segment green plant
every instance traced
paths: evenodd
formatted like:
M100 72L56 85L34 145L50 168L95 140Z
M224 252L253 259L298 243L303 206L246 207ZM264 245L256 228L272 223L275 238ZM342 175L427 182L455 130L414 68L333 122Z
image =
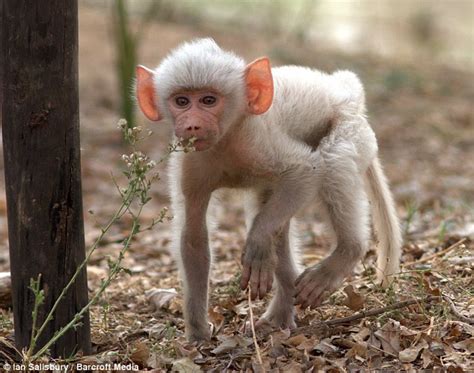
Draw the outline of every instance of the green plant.
M5 313L1 310L0 311L0 329L6 330L14 328L13 327L12 316Z
M233 277L229 282L226 287L223 288L223 293L228 295L231 298L238 298L241 294L240 283L241 277L241 273L236 273Z
M128 12L124 0L118 0L114 2L114 32L116 47L117 59L116 63L117 75L119 82L121 105L121 111L123 116L129 125L133 126L134 120L134 111L135 109L133 100L130 94L130 90L132 86L134 77L134 69L136 65L137 44L137 40L131 32Z
M135 74L135 67L137 64L137 51L139 42L142 38L147 26L156 15L160 7L160 1L153 1L144 13L140 20L138 31L134 32L132 29L126 0L118 0L113 2L113 33L116 49L116 65L117 77L119 85L121 113L131 128L134 124L135 104L133 96L130 94L133 87Z
M105 331L107 331L109 328L109 320L110 308L110 304L108 303L104 303L102 306L101 312L102 316L101 328Z
M404 236L406 237L407 236L409 232L415 216L418 211L418 204L414 201L413 200L409 200L406 204L406 208L407 214L405 221L404 232Z

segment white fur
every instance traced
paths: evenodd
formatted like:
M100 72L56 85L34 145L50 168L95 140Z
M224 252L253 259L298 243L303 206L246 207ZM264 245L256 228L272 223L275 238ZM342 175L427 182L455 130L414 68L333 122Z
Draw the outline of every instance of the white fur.
M401 252L402 238L398 220L395 209L395 205L379 160L375 159L373 163L369 168L367 174L368 193L371 197L374 225L381 248L377 260L377 275L380 282L385 286L391 283L393 276L399 272L399 267Z
M321 282L324 291L331 291L348 275L367 247L370 229L369 196L372 207L376 230L381 242L378 266L380 277L386 285L388 277L397 272L400 254L401 238L392 198L377 158L378 147L375 135L365 117L365 97L362 85L356 75L348 71L339 71L329 74L303 67L285 66L272 69L274 84L274 98L272 106L265 114L258 116L247 115L245 111L245 62L231 52L222 51L212 39L201 39L179 46L156 68L154 81L164 116L169 119L166 103L168 97L179 90L211 88L228 97L227 112L221 124L225 134L215 146L207 151L188 154L173 154L170 164L170 186L174 216L174 248L182 275L187 276L183 267L183 228L186 223L192 226L186 230L188 236L199 236L200 222L189 222L183 205L191 206L220 186L244 189L248 192L246 222L248 227L260 224L259 230L276 231L288 223L297 211L308 203L318 203L337 238L334 252L320 264L330 270L328 278L322 277ZM299 271L295 250L288 254L282 247L281 252L288 269L276 275L278 286L277 296L264 316L287 327L293 314L293 306L285 299L291 296L292 286L284 283L282 279L293 279ZM202 336L205 325L204 316L207 298L198 302L193 299L193 286L185 279L185 317L190 318L187 323L188 337L192 339ZM268 190L272 191L269 202L262 203L258 200ZM293 227L289 234L290 245L294 246L296 240ZM198 244L188 241L191 248Z
M245 89L243 82L245 63L243 59L230 52L224 51L210 38L199 39L183 44L171 52L154 71L154 82L158 100L158 105L161 111L169 116L166 100L178 90L191 90L195 89L219 87L219 92L228 98L232 106L238 106L241 112L245 107L241 105L244 101ZM233 121L237 118L228 118L228 121Z

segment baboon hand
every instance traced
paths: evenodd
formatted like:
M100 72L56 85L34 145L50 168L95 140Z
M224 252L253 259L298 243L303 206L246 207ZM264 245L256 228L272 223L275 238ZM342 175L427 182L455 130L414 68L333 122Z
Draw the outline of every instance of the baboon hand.
M256 235L250 235L247 241L242 258L243 271L241 281L241 289L244 290L250 285L251 299L262 298L272 289L273 279L276 261L276 257L272 247L271 238L265 235L261 235L257 238Z

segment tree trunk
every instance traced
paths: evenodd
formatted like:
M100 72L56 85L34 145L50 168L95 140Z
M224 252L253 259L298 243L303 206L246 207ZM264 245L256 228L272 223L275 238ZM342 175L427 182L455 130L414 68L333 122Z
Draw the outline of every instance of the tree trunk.
M42 1L20 0L0 0L0 81L2 85L1 100L7 205L12 282L12 291L16 347L21 349L29 345L32 325L33 293L29 288L30 280L42 275L41 285L45 292L46 298L39 314L40 323L85 256L81 184L78 95L78 17L77 0L48 0ZM39 347L49 340L59 328L67 323L88 302L86 270L84 270L61 302L51 321L39 341ZM55 357L68 357L81 350L87 354L90 350L90 336L89 315L82 320L83 325L70 331L56 343L50 353Z

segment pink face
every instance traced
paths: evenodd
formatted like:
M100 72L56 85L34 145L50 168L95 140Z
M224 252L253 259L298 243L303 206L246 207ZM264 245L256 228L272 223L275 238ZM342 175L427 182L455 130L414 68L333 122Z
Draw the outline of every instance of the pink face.
M221 118L224 111L225 98L221 95L211 90L193 90L191 91L181 91L174 94L168 99L168 106L173 119L175 135L179 138L186 140L193 138L197 138L193 144L197 151L207 150L219 140L221 133Z

